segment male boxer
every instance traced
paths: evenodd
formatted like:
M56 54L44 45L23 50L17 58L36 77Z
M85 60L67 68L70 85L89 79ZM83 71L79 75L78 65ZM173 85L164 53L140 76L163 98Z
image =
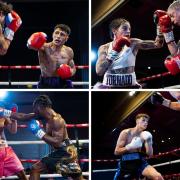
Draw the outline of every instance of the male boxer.
M20 27L22 22L20 17L16 12L12 10L12 6L11 4L7 4L4 2L0 1L0 55L4 55L6 54L12 40L13 40L14 34L19 28Z
M38 88L72 88L72 82L68 79L70 78L75 74L76 70L73 58L74 54L72 48L69 47L64 45L68 39L71 32L70 28L67 25L63 24L59 24L55 26L54 31L52 37L53 38L52 42L46 43L47 38L46 34L42 32L38 32L31 35L31 36L28 40L27 46L31 49L33 49L38 51L39 62L41 71L40 82L39 80Z
M119 18L112 21L109 27L110 27L111 37L114 40L111 42L100 46L98 53L98 58L96 66L96 71L97 75L102 76L104 76L102 84L97 86L95 84L95 88L140 88L140 86L137 82L136 80L135 69L135 64L136 56L138 52L138 50L143 50L154 49L162 47L163 43L162 37L158 36L157 37L155 41L147 40L142 40L135 38L130 38L131 32L131 28L130 24L127 20Z
M20 178L18 179L27 180L27 178L25 174L24 169L20 161L16 155L13 150L10 146L8 146L4 132L4 128L7 128L9 132L15 134L17 131L17 121L11 118L8 118L0 117L0 160L0 178L4 177L3 176L7 177L12 175L16 175ZM10 111L16 112L17 110L17 105L13 103L10 103L0 102L0 106L1 108L5 108Z
M174 38L173 29L173 24L179 26L180 26L180 1L178 0L176 0L169 6L167 12L162 10L159 10L155 11L154 16L157 22L158 23L163 34L169 50L171 54L171 56L168 56L166 60L165 61L165 65L166 67L172 75L175 75L179 73L180 71L180 41L177 45Z
M180 91L169 91L169 92L174 99L176 99L176 101L172 101L163 97L160 93L157 92L152 95L151 98L151 103L155 105L162 105L171 109L175 110L180 111Z
M7 109L3 109L0 114L0 116L10 117L19 120L30 120L34 116L38 117L42 117L46 122L46 132L41 128L38 121L34 120L34 119L30 121L28 126L34 135L43 140L48 144L53 147L54 151L43 158L38 162L33 165L30 175L30 180L40 180L40 173L45 170L52 173L56 172L60 174L64 177L70 177L76 180L82 180L83 178L82 174L81 169L77 161L77 151L71 140L68 137L65 120L61 116L61 115L55 112L52 108L52 103L48 96L44 95L39 95L41 96L37 97L33 103L33 107L34 113L29 114L17 113L12 113L12 111L7 111Z
M146 114L141 114L143 113L136 115L136 126L133 128L129 128L122 131L119 136L116 146L115 151L115 155L121 155L121 156L118 169L114 177L114 180L119 180L126 179L131 180L134 178L138 179L142 175L148 178L148 179L159 180L163 180L163 178L159 172L157 172L155 168L148 164L148 163L145 158L141 153L141 149L144 143L146 154L149 156L153 155L152 138L152 136L150 132L144 130L147 128L149 119L150 117Z

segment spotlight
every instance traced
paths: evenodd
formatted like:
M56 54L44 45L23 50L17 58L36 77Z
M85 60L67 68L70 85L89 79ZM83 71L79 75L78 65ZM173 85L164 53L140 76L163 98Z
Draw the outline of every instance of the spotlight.
M129 96L133 96L136 92L137 91L130 91L129 94Z
M97 54L95 50L91 50L90 56L91 62L95 62L97 58Z
M1 100L6 98L7 96L7 91L0 91L0 98Z

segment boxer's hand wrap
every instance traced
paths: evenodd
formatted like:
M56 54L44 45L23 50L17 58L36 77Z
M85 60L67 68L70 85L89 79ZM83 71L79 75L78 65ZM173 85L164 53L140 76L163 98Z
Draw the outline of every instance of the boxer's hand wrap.
M8 13L5 18L5 23L6 29L5 27L4 34L5 38L9 39L11 41L13 40L14 34L19 28L21 26L22 22L22 21L19 15L14 11L13 11L9 13Z
M132 143L130 143L124 147L128 150L127 151L135 150L142 147L142 141L140 137L134 137L131 142Z
M43 138L46 133L40 128L40 124L39 121L38 121L34 119L32 119L28 124L28 129L37 137L41 139Z
M158 92L154 93L151 97L151 103L155 105L162 105L168 107L170 106L171 101L167 99L166 99L159 93Z
M27 42L27 47L31 49L38 50L46 43L47 39L47 35L43 32L35 32L37 33L33 33L30 37Z
M114 41L114 44L111 51L108 53L106 59L110 61L112 61L116 59L118 55L118 54L122 49L125 45L129 47L130 45L130 40L126 37L122 36L118 38Z
M71 77L72 76L71 67L69 65L65 64L61 64L57 70L57 73L61 79L67 79Z

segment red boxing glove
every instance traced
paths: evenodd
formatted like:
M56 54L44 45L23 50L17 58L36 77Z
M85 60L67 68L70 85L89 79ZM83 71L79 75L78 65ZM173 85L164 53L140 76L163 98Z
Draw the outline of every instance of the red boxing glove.
M71 67L69 65L65 64L61 64L57 70L57 73L59 76L60 77L63 79L67 79L71 77L72 76Z
M118 38L115 40L115 41L111 51L109 52L106 58L111 61L112 61L117 58L119 52L122 50L123 46L125 46L125 45L129 47L130 46L130 42L129 38L122 36Z
M172 31L172 25L171 18L167 15L165 15L159 18L159 20L160 30L161 28L162 33L167 33L171 31Z
M171 57L173 58L167 59L166 59L164 63L169 72L173 75L175 75L179 73L180 73L180 54L178 55Z
M5 21L6 29L5 27L4 34L5 38L6 38L12 41L14 36L14 33L18 30L22 23L22 21L20 17L15 11L11 11L11 13L8 13L6 17L5 16Z
M44 44L47 40L47 35L43 32L35 32L37 33L33 33L30 37L27 42L27 47L31 49L39 50Z
M159 24L159 21L160 17L161 17L168 14L167 13L167 12L163 10L156 10L154 13L153 17L154 19L155 24Z

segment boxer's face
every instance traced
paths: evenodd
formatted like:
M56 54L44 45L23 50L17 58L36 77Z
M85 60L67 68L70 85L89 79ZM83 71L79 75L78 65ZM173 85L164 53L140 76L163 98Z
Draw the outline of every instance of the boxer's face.
M128 37L126 38L130 38L131 28L130 24L127 22L122 24L121 24L118 29L114 30L114 32L113 32L116 38L123 36Z
M147 117L141 117L136 120L137 125L140 129L145 130L147 128L149 120Z
M65 43L68 39L69 37L67 33L59 28L56 28L53 33L53 37L52 35L53 39L53 43L57 46L60 46L64 44L65 44Z
M168 12L167 12L170 17L172 22L173 22L173 24L180 26L180 8L176 9L169 9Z

